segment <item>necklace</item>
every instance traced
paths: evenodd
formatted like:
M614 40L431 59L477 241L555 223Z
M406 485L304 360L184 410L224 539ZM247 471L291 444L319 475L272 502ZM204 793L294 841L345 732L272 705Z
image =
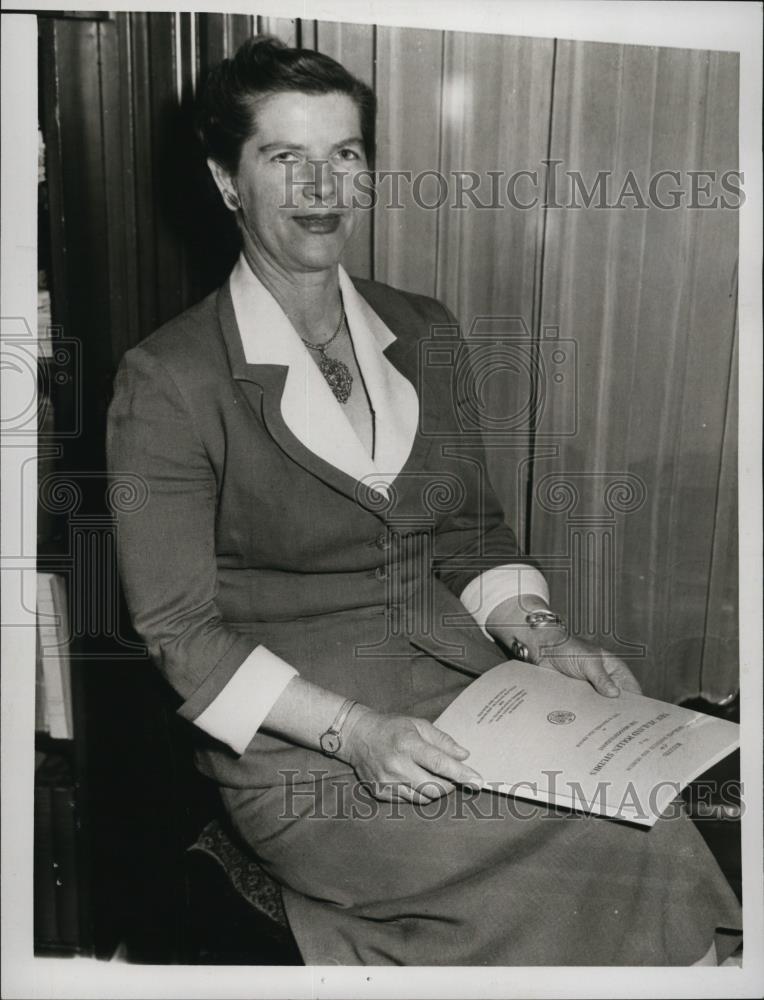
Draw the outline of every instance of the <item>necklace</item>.
M326 350L339 334L345 322L345 314L344 307L342 307L338 326L330 338L322 344L316 344L302 338L304 344L311 350L319 351L321 355L318 364L319 369L339 402L343 404L347 403L352 389L353 377L347 365L341 360L327 357Z

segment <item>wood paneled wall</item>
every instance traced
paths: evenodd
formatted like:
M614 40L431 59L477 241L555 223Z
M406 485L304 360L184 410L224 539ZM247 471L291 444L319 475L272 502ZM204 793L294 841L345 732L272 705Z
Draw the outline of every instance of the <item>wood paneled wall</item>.
M531 207L422 209L403 186L401 209L378 208L368 213L345 256L350 271L445 300L478 344L486 331L500 361L484 386L489 414L512 415L532 401L534 417L523 426L486 434L490 471L521 538L546 566L556 602L582 630L635 660L648 692L674 699L702 692L719 699L737 688L736 435L736 290L737 220L735 211ZM590 185L598 171L612 171L617 188L629 169L645 190L656 170L723 170L737 167L737 58L726 54L216 14L121 13L104 18L54 19L42 24L47 83L63 130L62 184L57 207L66 219L65 279L54 290L55 318L83 340L94 385L105 384L126 349L222 281L237 249L229 217L215 199L189 125L192 94L206 70L256 30L329 53L376 88L379 100L377 168L387 170L458 172L537 170L542 190L550 180L543 161L561 160L560 171L579 170ZM421 194L432 201L438 189L424 185ZM507 349L524 363L506 365Z
M580 351L577 390L578 434L560 443L559 455L537 462L534 478L586 474L592 495L582 501L593 512L619 472L645 494L627 502L634 509L618 519L614 558L613 623L622 639L647 642L648 688L673 694L701 688L719 695L736 687L736 654L732 647L704 655L709 619L734 627L728 594L711 598L719 573L728 581L735 548L722 557L717 533L729 540L728 510L736 486L724 445L725 427L736 410L730 379L736 309L737 213L691 209L685 204L676 209L548 211L543 289L543 315L576 341ZM589 177L604 169L621 179L631 170L643 192L659 170L681 170L681 182L670 186L689 194L686 170L733 170L737 164L737 62L730 54L562 42L558 43L550 155ZM533 549L542 552L561 552L575 512L547 512L533 521ZM597 558L597 548L583 558Z

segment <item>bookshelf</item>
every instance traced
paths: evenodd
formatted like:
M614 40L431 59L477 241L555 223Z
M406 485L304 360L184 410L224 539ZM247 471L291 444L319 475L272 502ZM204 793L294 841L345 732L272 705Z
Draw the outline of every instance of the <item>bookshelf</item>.
M85 721L81 708L81 680L73 658L77 645L72 641L69 586L64 538L66 516L49 492L61 472L65 435L58 433L57 408L65 415L74 377L72 354L63 346L60 329L55 326L52 290L55 258L62 253L61 234L51 210L51 193L55 204L57 156L56 131L51 108L47 105L44 88L40 88L38 179L38 429L37 592L37 652L36 656L33 921L35 954L93 954L93 940L89 902L88 835L85 808Z
M114 524L107 505L104 434L113 373L124 351L161 322L154 309L143 309L149 287L166 285L164 274L139 240L162 215L159 200L145 187L154 174L146 162L134 187L130 163L133 147L143 149L156 123L153 116L129 112L133 78L126 63L147 45L172 40L173 15L161 15L150 22L147 16L58 12L38 16L39 60L38 280L41 345L38 361L39 407L38 574L59 579L66 606L58 623L64 633L47 665L49 674L67 675L65 725L52 731L42 712L36 722L34 941L36 954L112 956L118 947L132 961L160 963L179 959L187 932L185 850L202 824L190 821L184 782L192 765L189 749L178 750L178 725L163 682L130 627L118 584Z

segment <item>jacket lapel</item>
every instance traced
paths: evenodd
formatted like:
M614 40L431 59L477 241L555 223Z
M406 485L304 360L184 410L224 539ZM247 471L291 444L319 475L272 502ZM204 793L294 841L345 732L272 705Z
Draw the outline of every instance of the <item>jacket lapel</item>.
M305 470L325 482L336 491L361 504L364 508L381 517L387 505L386 499L368 486L320 457L308 448L294 435L285 422L281 412L281 403L287 376L287 367L283 365L249 364L246 360L236 319L229 282L219 289L217 300L218 316L232 374L255 413L261 417L269 433L278 446Z
M443 394L435 384L435 371L430 369L428 348L433 335L432 327L422 335L422 328L426 320L414 310L404 296L385 286L360 279L353 279L356 289L387 327L396 333L396 339L384 349L385 357L414 387L418 396L418 426L412 449L406 464L407 470L424 470L427 466L429 453L443 442L442 428L448 416L443 410ZM415 477L403 477L397 484L396 498L399 510L407 491L420 489ZM444 326L448 324L444 315Z
M232 373L249 403L264 422L269 433L282 450L307 471L384 520L401 512L408 486L406 476L400 477L402 471L423 468L429 451L438 438L437 434L422 433L422 426L433 429L442 422L443 414L439 413L439 395L434 389L423 352L430 332L422 337L423 318L402 295L384 286L352 278L354 289L395 336L383 350L384 356L414 388L419 398L419 422L408 457L388 498L366 484L374 478L361 475L357 478L315 453L301 441L285 422L281 406L289 370L285 364L252 364L247 362L237 321L229 279L217 293L218 315Z
M417 313L402 295L385 286L359 279L354 281L358 291L387 326L396 333L396 338L384 351L386 357L414 386L419 397L420 429L417 439L421 457L422 450L431 447L435 438L430 431L441 426L448 415L442 412L443 398L434 385L437 363L433 364L432 358L440 344L434 339L439 327L433 322L423 336L422 327L427 321ZM448 345L452 344L455 336L445 314L440 328L449 330ZM451 371L453 362L448 364ZM411 462L415 456L412 451Z

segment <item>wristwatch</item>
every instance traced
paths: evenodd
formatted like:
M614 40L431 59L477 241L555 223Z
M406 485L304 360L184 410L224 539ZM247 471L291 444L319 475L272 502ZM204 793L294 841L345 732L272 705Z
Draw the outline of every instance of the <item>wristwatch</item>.
M559 615L549 610L537 610L527 614L525 620L526 624L532 628L545 627L565 627L565 622Z
M566 628L564 620L554 612L547 610L539 610L528 613L525 618L525 622L530 628L553 627L559 627ZM515 637L508 649L513 658L524 662L535 663L526 644Z
M328 756L333 757L338 753L342 746L341 731L351 709L358 703L354 700L350 699L346 699L342 705L335 719L331 725L319 738L320 747L323 753Z

